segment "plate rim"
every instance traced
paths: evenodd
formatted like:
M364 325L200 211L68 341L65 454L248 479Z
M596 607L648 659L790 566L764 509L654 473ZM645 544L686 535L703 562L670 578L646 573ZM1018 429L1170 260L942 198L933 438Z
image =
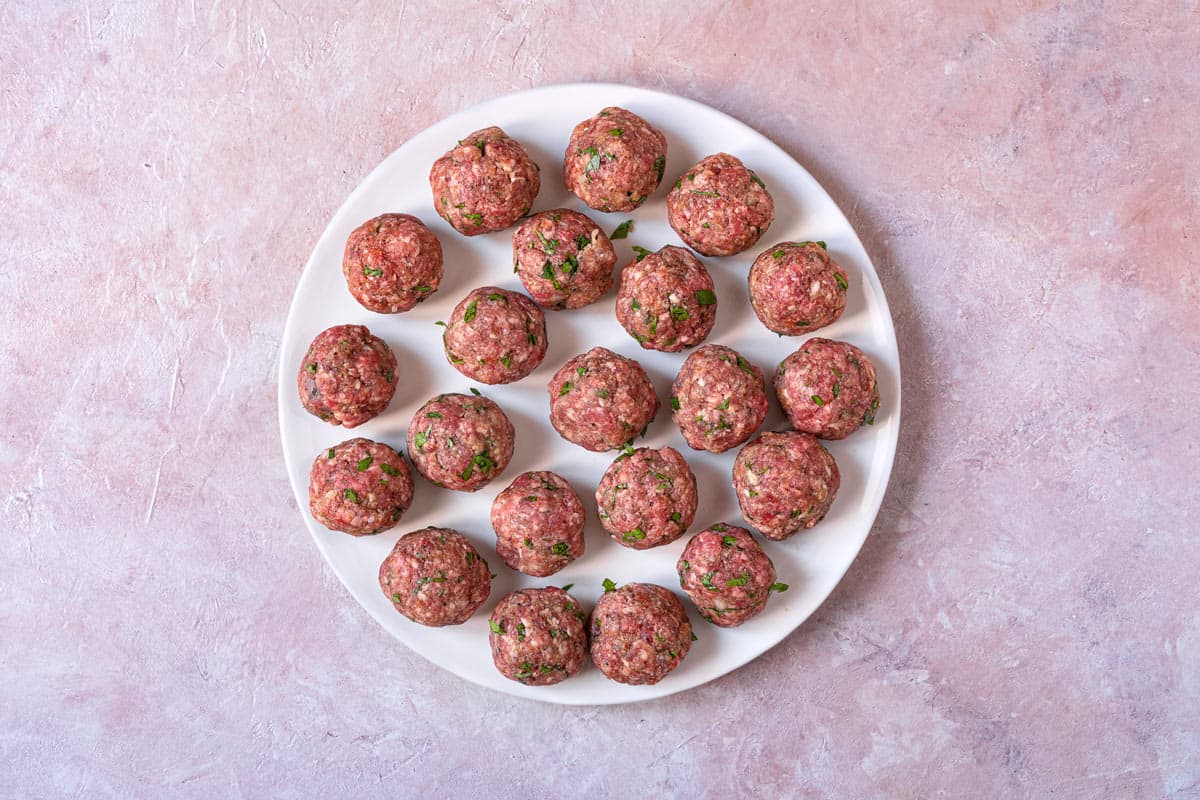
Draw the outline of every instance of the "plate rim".
M548 84L514 91L485 99L432 122L410 136L363 176L330 217L310 251L295 285L279 341L277 373L278 379L276 406L279 436L288 482L306 528L324 562L358 606L378 623L390 637L434 666L476 686L512 697L565 706L605 706L647 702L698 688L733 673L766 654L805 625L828 600L858 558L874 526L893 477L902 415L902 359L890 306L878 272L862 238L825 186L798 160L767 135L730 114L689 97L633 85L599 81ZM861 506L870 518L848 561L823 598L794 626L766 634L767 644L761 650L741 660L722 673L695 684L673 686L648 696L614 696L598 699L580 700L550 693L534 696L518 692L519 683L511 687L486 684L452 666L439 662L399 638L370 606L360 601L348 577L330 557L319 534L303 513L308 494L292 481L295 465L286 445L285 418L295 379L284 360L285 343L294 338L298 320L298 302L303 288L317 269L315 257L330 236L335 222L389 164L402 157L414 139L435 126L461 120L485 110L487 106L508 102L517 98L575 90L635 93L651 98L661 98L719 116L743 132L762 140L779 155L796 166L818 187L854 237L866 260L862 278L871 284L884 327L882 332L896 355L894 369L894 405L889 411L893 418L879 445L885 449L886 475L874 496L864 495ZM878 449L870 460L880 458Z

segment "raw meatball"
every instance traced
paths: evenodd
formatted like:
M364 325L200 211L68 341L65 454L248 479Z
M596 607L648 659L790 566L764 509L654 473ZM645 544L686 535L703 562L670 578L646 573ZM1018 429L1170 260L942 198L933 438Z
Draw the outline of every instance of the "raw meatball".
M506 595L493 610L489 622L491 632L489 638L494 663L499 672L509 679L528 685L549 685L558 683L578 673L587 661L587 639L584 624L586 617L573 597L565 591L556 587L517 590Z
M697 507L697 490L695 478L683 457L673 448L667 447L660 450L643 448L618 457L604 474L596 492L596 500L601 524L614 540L630 548L641 550L669 543L679 538L693 522Z
M847 273L831 259L822 243L812 242L784 242L761 253L752 265L749 275L749 290L751 305L762 323L773 332L785 335L800 335L828 325L839 319L845 309L848 284Z
M411 504L414 487L410 470L403 457L389 446L363 438L354 438L321 452L314 461L310 473L309 499L312 516L327 528L357 536L379 533L394 526Z
M879 404L879 396L874 365L862 350L849 343L813 337L779 364L775 380L776 390L782 407L794 428L824 439L843 439L865 424L873 424Z
M776 583L776 572L770 559L746 529L719 523L693 537L684 550L676 566L681 586L706 620L720 627L736 627L764 610L771 591L784 591L788 586Z
M380 414L389 404L395 392L397 361L388 345L362 325L338 325L323 331L312 342L301 364L298 379L298 389L302 404L308 412L331 424L352 428Z
M660 184L666 164L667 142L663 134L638 115L618 107L609 107L574 127L564 158L563 169L565 186L591 208L606 212L629 211L638 207Z
M409 455L418 471L427 479L436 485L460 491L476 491L504 471L512 457L515 434L511 422L498 405L486 397L458 394L442 394L425 403L415 414L409 426L407 438Z
M710 334L716 319L717 301L711 276L698 259L683 247L665 246L657 252L641 256L622 270L616 303L616 317L626 331L646 349L674 352L696 345Z
M584 530L585 519L583 506L577 494L565 479L550 471L534 471L521 474L495 498L491 510L491 523L497 535L497 553L508 566L523 573L539 577L550 576L584 554L585 549Z
M518 226L513 235L514 270L533 299L542 306L553 309L570 309L585 306L601 298L612 286L616 255L608 236L590 219L581 213L566 209L558 209L534 215Z
M546 354L547 342L545 319L542 310L527 297L519 293L492 286L485 286L470 292L454 309L445 327L443 342L446 357L457 370L468 377L485 384L507 384L523 378L539 366Z
M399 612L413 621L428 626L456 625L465 622L486 600L490 592L491 574L487 563L465 536L452 529L429 527L402 536L380 567L379 578L381 588Z
M649 379L644 370L636 361L619 355L603 347L596 347L569 360L554 376L549 385L552 426L566 439L594 452L618 449L643 433L658 412L659 402Z
M814 437L803 432L767 432L748 443L738 454L732 467L733 485L744 519L770 540L783 540L801 530L813 527L826 515L835 497L840 484L840 474L834 458Z
M754 245L774 219L774 202L762 181L737 158L724 152L704 158L677 181L667 197L668 221L686 244L702 254L710 256L727 256L741 252Z
M677 596L666 588L653 584L631 583L617 589L605 591L590 617L591 657L597 667L611 680L633 685L656 684L679 665L690 649L693 636L691 626L683 606Z
M538 168L521 145L498 127L494 126L469 134L432 165L430 181L436 211L459 232L469 236L501 230L508 227L529 211L540 189L540 178Z
M417 218L407 214L383 214L364 223L352 232L346 243L343 262L343 271L349 290L358 302L369 310L380 313L397 313L409 310L432 295L437 290L443 275L443 256L439 239Z
M720 345L705 345L688 356L676 377L672 389L673 420L691 448L719 453L741 444L750 438L762 423L768 410L768 400L762 371L731 348Z

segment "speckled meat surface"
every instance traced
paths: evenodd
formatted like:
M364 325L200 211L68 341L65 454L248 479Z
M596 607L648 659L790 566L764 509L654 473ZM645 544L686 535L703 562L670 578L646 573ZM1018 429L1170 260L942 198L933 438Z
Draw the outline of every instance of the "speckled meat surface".
M435 627L462 624L485 602L490 592L491 578L488 564L464 535L452 529L430 527L406 534L399 539L380 567L379 580L382 591L400 613L417 623Z
M530 210L540 189L540 171L520 143L508 136L501 128L492 126L469 134L433 164L429 175L435 210L459 232L469 236L501 230L510 226Z
M533 576L542 577L553 574L584 554L585 548L584 530L585 522L584 507L570 483L556 473L548 471L532 471L521 474L494 499L489 517L497 538L496 552L509 567Z
M641 550L669 543L679 538L693 522L698 504L696 480L682 455L673 448L667 447L660 450L644 448L618 456L604 474L596 491L596 500L601 524L613 539L624 546Z
M443 344L447 360L462 374L485 384L505 384L520 380L540 365L548 347L545 318L541 309L525 295L493 286L485 286L472 291L456 305L445 325Z
M407 437L409 456L417 470L428 480L438 486L461 491L476 491L501 474L510 462L514 448L515 432L511 422L497 404L485 397L460 394L442 394L432 399L419 408L410 422Z
M781 405L793 427L823 439L844 439L864 425L873 425L879 408L880 399L874 364L862 350L850 343L813 337L780 363L775 374L775 387Z
M500 673L512 680L535 686L556 684L578 673L588 661L587 634L585 624L587 618L574 597L556 586L518 590L507 595L497 604L489 620L489 642L494 663Z
M700 343L709 335L716 321L717 300L712 279L704 265L689 251L681 247L665 246L655 253L642 256L622 269L616 302L616 316L621 325L643 348L669 352L676 352Z
M681 585L706 621L721 627L736 627L762 612L772 591L786 591L787 584L777 583L774 565L747 529L722 523L718 523L697 534L689 541L676 565Z
M443 256L440 241L417 217L406 214L383 214L364 223L353 231L347 240L343 261L343 272L350 292L360 304L369 310L380 313L399 313L409 310L430 297L438 289L443 273Z
M659 402L648 377L639 363L602 347L597 347L571 359L555 374L549 385L551 424L564 438L589 450L598 452L620 448L642 434L657 413Z
M720 453L744 443L761 425L768 410L768 400L762 371L733 349L720 345L705 345L690 354L680 369L673 383L671 402L674 421L690 448Z
M353 428L380 414L390 403L396 387L397 360L388 345L362 325L339 325L327 329L314 338L301 363L297 380L300 401L308 412L331 424Z
M311 512L314 518L327 528L357 536L379 533L394 526L411 505L414 487L410 470L402 455L387 445L362 438L355 438L321 451L314 460L310 473L309 498Z
M538 304L551 309L579 308L599 300L612 286L616 256L611 241L601 228L586 215L567 209L555 209L533 215L519 225L513 233L514 269L529 294Z
M748 280L751 304L760 320L771 331L785 335L797 335L813 331L835 322L845 310L849 285L848 275L829 255L822 242L782 242L762 252L753 263Z
M590 650L593 662L610 680L633 685L656 684L678 667L691 649L692 629L681 601L672 591L658 585L642 583L630 583L602 594L592 613L589 626L591 639Z
M574 127L564 156L563 173L566 187L590 207L605 212L629 211L638 207L657 189L662 179L667 157L667 141L664 135L641 117L623 108L608 107Z
M734 156L720 152L705 158L681 175L667 196L668 222L688 246L706 256L730 256L752 247L774 220L774 202L761 179Z
M765 433L744 446L735 459L733 467L733 485L744 519L770 540L783 540L802 530L813 527L825 516L833 502L840 484L840 474L833 456L811 435L794 431Z

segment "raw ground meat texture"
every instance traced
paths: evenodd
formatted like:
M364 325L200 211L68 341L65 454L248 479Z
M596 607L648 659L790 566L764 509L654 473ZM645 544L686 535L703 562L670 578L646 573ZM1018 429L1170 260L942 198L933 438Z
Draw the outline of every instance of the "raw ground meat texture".
M762 371L733 349L720 345L703 345L688 356L674 380L671 401L674 421L688 445L694 449L720 453L744 443L758 430L768 412L768 399Z
M733 484L743 517L749 524L769 539L783 540L800 531L811 528L824 518L835 498L840 484L840 473L833 457L812 435L794 431L765 433L744 446L735 459L733 467Z
M486 397L460 394L443 394L435 397L418 409L410 422L407 438L409 456L417 470L428 480L438 486L460 491L476 491L501 474L510 462L514 448L515 432L511 422L499 406Z
M389 346L362 325L339 325L327 329L315 337L301 363L297 380L298 390L302 405L310 413L331 424L353 428L380 414L390 403L396 387L397 361Z
M660 449L643 448L619 455L604 474L596 491L598 514L602 525L613 539L626 547L641 550L669 543L681 537L694 520L698 502L696 480L682 455L672 447Z
M831 324L840 318L845 309L849 284L847 272L831 259L823 242L784 242L767 249L757 257L751 268L748 280L751 305L762 323L773 332L784 335L800 335Z
M717 300L712 279L704 265L689 251L682 247L667 246L654 253L640 255L622 270L616 303L616 316L621 325L643 348L669 352L676 352L700 343L709 335L715 323L717 311Z
M645 685L656 684L677 668L689 652L693 637L691 625L681 601L672 591L658 585L642 583L630 583L618 588L606 589L592 613L590 621L591 655L594 663L609 679L629 685Z
M501 559L511 568L532 576L543 577L553 574L584 554L585 546L584 532L585 514L582 503L572 487L564 478L550 471L530 471L520 475L494 499L490 517L497 539L496 550Z
M646 428L656 415L659 405L653 386L641 365L604 347L596 347L569 360L553 377L548 387L551 408L550 419L554 428L567 440L595 452L618 449L645 433Z
M662 179L667 157L667 141L664 135L641 117L623 108L608 107L574 127L564 156L563 169L565 187L592 208L605 212L631 211L642 204L658 187Z
M500 128L493 126L469 134L433 164L429 175L435 210L460 233L469 236L501 230L510 226L530 210L540 189L540 177L538 168L523 147Z
M775 376L775 387L782 407L794 428L824 439L835 440L847 437L864 425L873 425L878 411L880 399L874 364L863 351L850 343L813 337L780 363Z
M584 214L567 209L555 209L533 215L519 225L513 233L514 269L530 296L543 307L556 310L578 308L597 301L612 288L616 256L611 241L601 228Z
M490 592L491 576L488 564L464 535L451 529L430 527L406 534L399 539L380 567L379 580L382 591L400 613L416 623L435 627L462 624L485 602Z
M747 529L719 523L697 534L689 541L677 563L677 572L681 585L705 620L720 627L736 627L762 612L772 591L785 591L786 584L776 583L775 566Z
M387 445L362 438L355 438L321 451L314 460L310 473L309 496L310 510L314 518L327 528L357 536L379 533L394 526L410 506L413 498L414 486L410 470L402 455Z
M729 256L743 251L753 246L772 223L774 216L774 203L762 180L736 157L725 153L719 153L705 158L684 173L676 182L667 197L668 221L684 242L699 253L709 256Z
M578 673L588 661L588 648L585 624L587 618L574 597L558 587L519 589L505 596L494 609L489 620L489 642L494 663L498 671L509 679L528 685L540 686L556 684Z
M443 275L443 256L440 241L418 218L407 214L383 214L364 223L353 231L347 240L343 261L343 272L350 292L362 306L377 313L400 313L411 309L437 291Z
M523 294L492 286L485 286L472 291L456 305L445 324L443 346L447 360L463 375L485 384L507 384L524 378L541 364L548 346L544 313L535 303Z

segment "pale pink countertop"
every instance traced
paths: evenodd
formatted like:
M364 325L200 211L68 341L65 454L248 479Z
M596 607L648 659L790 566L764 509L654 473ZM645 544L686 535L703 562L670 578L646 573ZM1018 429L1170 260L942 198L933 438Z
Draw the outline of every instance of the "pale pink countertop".
M642 797L678 793L716 797L1200 797L1200 514L1196 420L1200 404L1200 67L1200 15L1194 2L1042 3L859 3L576 3L554 13L460 2L413 2L331 11L339 3L91 3L0 4L0 334L6 385L0 396L0 514L7 545L0 581L0 795L89 797ZM764 657L708 686L650 704L605 708L556 708L479 689L431 666L386 635L340 586L311 543L285 478L274 403L277 354L287 306L306 258L336 207L385 155L432 122L497 93L580 79L632 83L696 98L754 125L806 165L844 208L878 266L895 318L904 366L904 420L893 479L873 533L844 581L812 620Z

